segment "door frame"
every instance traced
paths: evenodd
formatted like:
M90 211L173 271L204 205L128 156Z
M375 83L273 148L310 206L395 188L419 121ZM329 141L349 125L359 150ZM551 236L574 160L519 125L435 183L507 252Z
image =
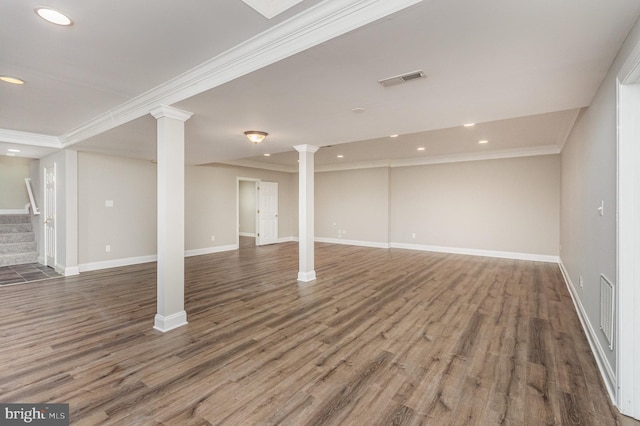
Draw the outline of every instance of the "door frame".
M56 269L57 261L57 225L56 221L57 211L57 166L55 162L49 166L43 166L43 208L44 213L42 225L43 233L43 262L45 266L49 266ZM49 264L48 258L50 257L48 248L49 246L48 229L49 202L49 198L47 194L47 170L49 170L53 168L53 218L54 216L52 231L54 236L53 249L53 264Z
M619 72L616 84L617 130L617 276L617 337L618 346L616 364L616 403L621 413L640 420L640 219L640 172L637 168L637 161L640 157L640 124L637 119L640 115L640 42L634 48Z

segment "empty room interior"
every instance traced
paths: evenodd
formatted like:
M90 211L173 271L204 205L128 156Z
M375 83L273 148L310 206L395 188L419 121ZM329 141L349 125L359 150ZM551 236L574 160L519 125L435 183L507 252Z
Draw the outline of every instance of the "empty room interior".
M519 2L499 0L260 0L97 2L10 0L0 3L0 299L0 404L68 404L70 424L164 425L341 424L511 425L538 424L640 425L640 3L635 0L582 0Z

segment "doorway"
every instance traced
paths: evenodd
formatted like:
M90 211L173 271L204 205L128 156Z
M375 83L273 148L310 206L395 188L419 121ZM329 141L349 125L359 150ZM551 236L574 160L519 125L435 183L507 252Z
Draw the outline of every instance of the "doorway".
M238 177L237 182L237 247L244 247L257 246L278 243L278 182L264 182L259 179Z

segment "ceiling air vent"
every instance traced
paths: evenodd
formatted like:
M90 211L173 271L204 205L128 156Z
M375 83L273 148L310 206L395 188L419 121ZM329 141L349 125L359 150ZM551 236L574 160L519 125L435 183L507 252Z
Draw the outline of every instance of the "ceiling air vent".
M382 86L387 87L395 85L422 78L426 77L422 70L412 72L408 73L383 79L378 81Z

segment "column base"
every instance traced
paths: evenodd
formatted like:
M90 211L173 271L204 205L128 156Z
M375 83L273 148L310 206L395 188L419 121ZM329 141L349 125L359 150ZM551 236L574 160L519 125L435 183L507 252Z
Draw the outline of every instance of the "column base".
M184 310L168 316L156 314L154 321L154 329L162 332L166 332L179 327L187 324L187 318L186 313Z
M298 274L298 281L307 282L311 281L316 280L316 272L314 271L304 272L300 271Z

